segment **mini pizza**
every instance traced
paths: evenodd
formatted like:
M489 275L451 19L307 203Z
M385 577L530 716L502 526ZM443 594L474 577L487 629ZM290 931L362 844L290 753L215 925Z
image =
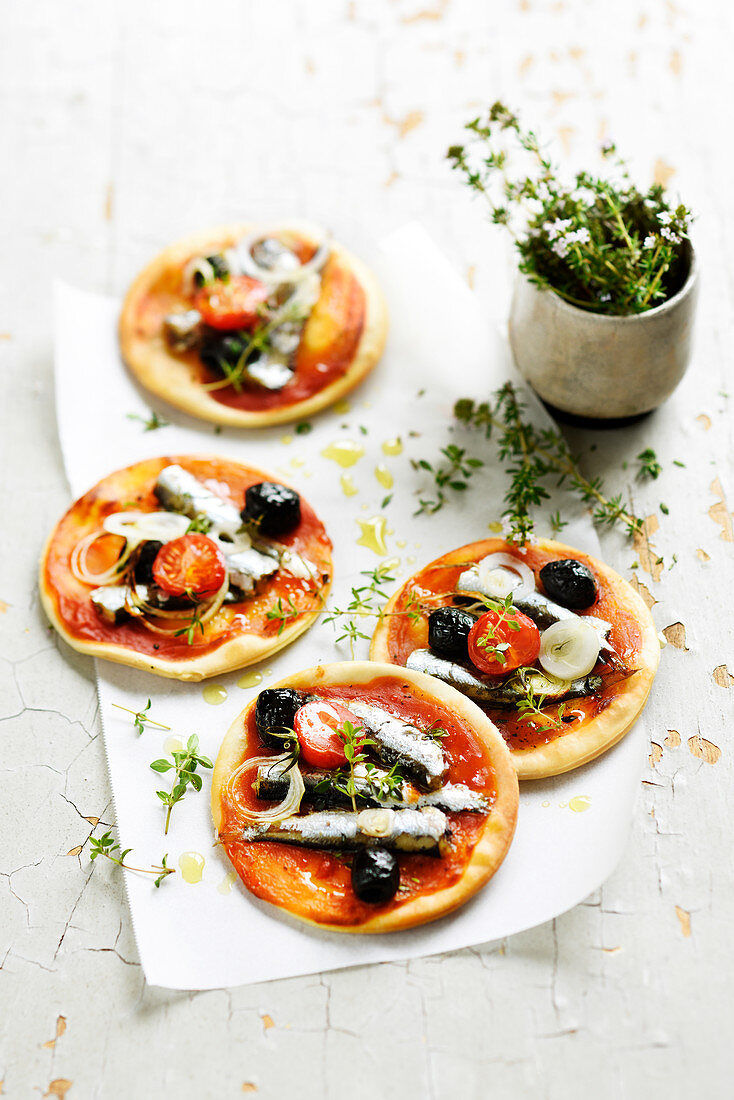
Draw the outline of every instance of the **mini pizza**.
M40 594L48 617L65 640L78 651L182 680L197 680L254 663L289 644L315 621L330 586L332 574L331 544L324 527L307 502L290 487L270 480L262 472L224 458L183 456L148 459L109 475L73 504L53 530L40 565Z
M310 416L346 395L372 370L382 354L387 330L387 313L381 290L372 274L359 260L310 224L291 223L267 228L253 225L236 225L201 233L171 245L155 258L134 281L124 301L119 328L122 356L133 374L150 391L191 415L223 425L259 428Z
M498 731L477 706L453 689L421 673L368 662L351 662L316 667L296 674L263 691L235 721L224 739L213 772L212 807L216 830L227 855L248 891L298 918L333 931L388 933L431 921L462 905L490 879L504 859L513 837L518 807L518 784L510 755Z
M440 557L409 579L387 604L371 644L371 658L424 672L456 688L484 710L505 737L521 780L560 774L594 759L621 739L644 707L659 661L660 648L651 613L631 586L606 565L570 547L546 539L521 548L496 538L467 545Z

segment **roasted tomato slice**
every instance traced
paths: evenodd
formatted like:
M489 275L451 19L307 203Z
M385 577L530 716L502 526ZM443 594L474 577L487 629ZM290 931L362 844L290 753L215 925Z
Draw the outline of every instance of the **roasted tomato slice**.
M317 767L334 768L345 764L347 760L344 749L344 741L338 731L343 730L346 722L350 722L356 731L362 729L362 722L344 706L338 703L324 702L316 700L306 704L297 711L295 717L294 728L300 744L301 755L306 762Z
M530 665L537 659L540 648L540 633L534 622L515 608L499 611L489 610L479 618L470 631L468 641L469 656L473 664L483 672L493 675L501 675L521 667Z
M217 592L224 582L226 573L226 563L223 553L213 540L202 534L189 533L172 540L162 546L153 562L152 573L155 584L166 593L173 596L193 595L198 598L209 596Z
M267 299L269 292L267 287L259 280L243 275L230 277L228 281L217 280L203 286L194 293L193 305L200 313L205 324L215 329L225 331L235 330L254 326L260 318L260 309Z

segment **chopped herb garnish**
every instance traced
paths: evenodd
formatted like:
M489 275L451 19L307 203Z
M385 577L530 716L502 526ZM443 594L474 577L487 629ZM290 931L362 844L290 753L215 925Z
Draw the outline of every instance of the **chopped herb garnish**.
M301 435L309 434L312 430L312 424L309 422L302 422L297 424L295 430L296 434Z
M476 470L484 465L482 460L468 455L464 448L450 444L440 452L448 462L435 467L425 459L410 460L414 469L429 472L434 484L435 493L433 497L419 498L419 507L414 514L418 515L423 513L434 514L442 508L448 499L447 489L460 492L467 489L469 480Z
M645 448L637 457L639 464L638 476L643 479L648 478L653 480L657 479L662 471L662 467L658 461L655 451L650 448Z

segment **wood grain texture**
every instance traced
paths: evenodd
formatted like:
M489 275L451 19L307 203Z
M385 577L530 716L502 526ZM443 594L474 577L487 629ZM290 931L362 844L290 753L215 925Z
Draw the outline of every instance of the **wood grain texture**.
M0 44L1 187L0 364L8 395L0 408L3 482L0 697L4 771L0 852L0 1072L4 1097L289 1096L297 1082L300 1099L374 1096L403 1097L573 1100L577 1098L731 1096L732 865L730 740L734 659L731 518L734 496L729 368L734 302L730 147L711 105L733 100L732 9L713 0L619 0L612 12L602 0L318 0L213 0L203 8L190 0L37 2L2 5ZM215 221L300 215L325 224L367 261L380 234L418 216L475 288L490 317L507 315L513 256L446 168L442 153L465 121L497 95L509 99L538 131L556 138L569 166L588 163L600 139L615 138L641 181L662 177L700 213L695 236L703 277L694 365L672 401L643 423L605 435L568 434L589 468L633 495L638 512L657 519L653 553L605 535L605 559L647 591L659 629L675 624L674 643L666 648L648 713L653 748L626 857L604 887L567 915L506 942L440 957L192 995L146 988L138 965L123 888L117 869L65 854L85 841L94 821L113 822L90 662L60 650L39 609L33 578L44 534L69 501L54 429L50 289L54 275L93 289L118 292L163 243ZM665 470L657 482L641 484L621 465L647 446L655 447Z

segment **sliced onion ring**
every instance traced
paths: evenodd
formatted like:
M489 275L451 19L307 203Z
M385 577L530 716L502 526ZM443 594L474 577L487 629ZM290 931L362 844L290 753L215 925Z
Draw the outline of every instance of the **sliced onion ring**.
M571 680L584 676L591 672L597 661L600 649L600 639L597 631L580 616L556 622L541 634L539 661L543 669L552 676L562 679Z
M484 586L491 595L497 598L503 599L512 592L517 594L535 591L536 586L534 574L527 564L517 558L505 553L498 552L489 555L477 563L475 567ZM512 583L512 578L507 577L508 569L518 576L517 583Z
M313 272L320 272L330 255L331 247L327 238L320 243L314 256L308 261L298 267L283 269L267 269L259 266L252 255L251 249L254 244L268 236L267 232L261 232L251 235L240 241L237 247L237 256L243 272L265 283L289 283L294 284L299 282Z
M126 539L130 549L145 541L155 541L166 542L185 534L190 524L188 517L171 511L162 511L142 512L124 511L110 514L103 522L103 529L112 534L119 535Z
M132 552L133 547L126 545L116 562L108 569L100 573L94 573L87 567L87 555L93 544L99 539L110 533L104 530L97 530L82 538L75 546L71 553L70 560L70 568L76 579L87 585L94 587L104 586L118 580L125 567Z
M262 811L254 810L243 804L237 796L236 789L237 781L247 771L260 766L275 767L290 760L290 753L284 753L276 756L257 756L246 759L231 775L226 786L227 793L237 808L238 814L247 820L262 823L276 823L290 816L298 811L305 791L304 781L298 765L294 764L287 772L289 783L288 791L284 800L276 805Z
M143 615L143 623L154 632L171 636L191 621L191 617L186 610L168 610L157 608L143 600L138 594L134 582L131 590L132 602L137 611ZM206 608L199 616L199 621L203 624L209 621L219 610L227 593L229 586L229 577L227 573L223 583L215 595L207 602L202 602L197 606ZM153 620L171 620L171 627L164 627Z

